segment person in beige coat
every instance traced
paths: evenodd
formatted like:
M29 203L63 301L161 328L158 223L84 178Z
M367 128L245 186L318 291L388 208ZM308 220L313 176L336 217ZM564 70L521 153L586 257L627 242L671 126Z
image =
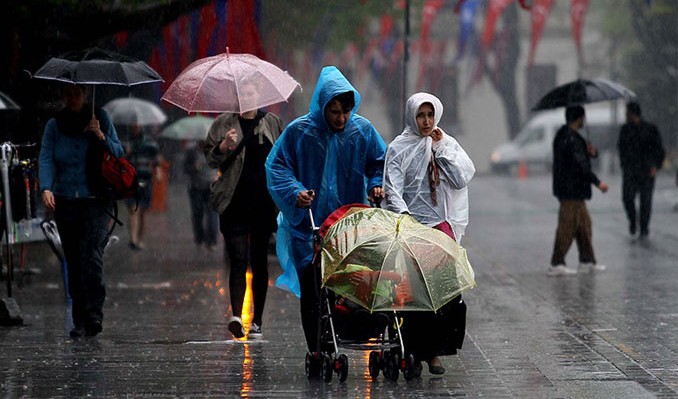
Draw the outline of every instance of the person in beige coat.
M276 223L277 209L268 192L266 184L265 162L269 152L283 129L282 120L273 113L254 110L240 114L223 114L214 121L206 139L204 151L209 167L219 170L219 177L211 186L210 206L219 213L220 226L230 263L229 288L232 312L228 328L235 338L241 338L245 336L242 320L243 302L246 289L246 270L251 265L254 313L248 335L249 340L262 338L262 319L268 285L268 244L272 233L277 227Z

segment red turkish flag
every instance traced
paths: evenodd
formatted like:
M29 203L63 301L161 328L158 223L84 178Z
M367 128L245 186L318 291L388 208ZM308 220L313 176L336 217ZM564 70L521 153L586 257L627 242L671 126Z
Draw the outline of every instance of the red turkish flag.
M578 55L582 60L583 56L581 46L581 31L583 23L584 17L588 8L589 0L571 0L571 15L573 35L574 40Z
M515 0L489 0L485 22L484 30L481 39L481 43L483 48L488 48L491 43L493 39L495 26L497 21L507 6L511 4Z
M531 40L528 58L528 66L532 66L536 52L537 47L545 25L546 21L547 20L555 0L535 0L531 9Z
M228 20L226 32L227 44L231 53L250 53L262 59L266 59L265 53L256 22L255 13L255 5L254 0L241 0L237 1L226 1ZM226 49L218 49L223 53Z

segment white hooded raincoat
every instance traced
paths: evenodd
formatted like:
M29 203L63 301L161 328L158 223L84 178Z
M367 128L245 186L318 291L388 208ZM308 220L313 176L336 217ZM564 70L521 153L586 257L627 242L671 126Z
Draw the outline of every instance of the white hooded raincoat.
M443 112L443 106L438 98L428 93L416 93L409 98L406 104L405 117L406 126L402 133L389 144L386 156L384 178L385 208L398 213L407 212L422 224L432 227L446 221L450 224L456 239L459 243L468 223L469 206L467 185L475 173L475 168L471 159L455 139L443 132L443 138L434 144L431 137L422 137L419 132L416 119L417 112L422 104L429 103L433 105L435 125L437 128ZM440 172L440 183L437 189L437 206L433 201L429 184L428 169L432 151Z

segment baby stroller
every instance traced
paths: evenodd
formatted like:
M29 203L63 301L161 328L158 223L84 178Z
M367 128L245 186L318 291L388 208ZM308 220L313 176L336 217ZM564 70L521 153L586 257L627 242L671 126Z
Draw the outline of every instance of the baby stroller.
M312 264L304 271L316 288L313 304L316 308L313 319L314 328L307 328L310 323L306 321L304 325L307 341L316 340L315 349L306 354L306 374L309 379L318 378L329 381L336 372L340 381L345 381L348 373L348 357L340 349L369 351L368 372L375 379L382 371L386 379L396 381L401 371L407 381L416 376L414 355L405 346L401 329L407 311L435 311L462 292L475 286L473 274L463 249L448 238L442 238L443 246L433 242L441 240L440 232L422 225L409 216L396 214L386 210L353 204L339 208L318 229L311 217L315 240L315 254ZM302 289L302 322L304 322L304 297L309 292ZM430 285L433 280L441 284Z

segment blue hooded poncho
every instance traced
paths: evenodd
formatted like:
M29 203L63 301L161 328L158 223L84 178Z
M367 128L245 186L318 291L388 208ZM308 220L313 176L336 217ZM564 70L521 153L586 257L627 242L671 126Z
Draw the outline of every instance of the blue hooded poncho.
M322 69L311 100L309 113L296 119L288 125L274 145L266 161L267 186L272 198L280 210L278 218L277 254L284 273L275 281L278 287L300 295L299 283L297 273L310 264L313 254L313 240L308 210L295 207L298 192L311 189L315 191L315 198L311 207L315 223L318 227L332 212L341 206L352 203L366 203L368 192L374 187L382 185L383 168L386 145L370 121L356 113L360 103L360 95L336 67L330 66ZM332 98L350 91L354 92L355 104L351 116L343 131L332 132L324 118L324 110Z

